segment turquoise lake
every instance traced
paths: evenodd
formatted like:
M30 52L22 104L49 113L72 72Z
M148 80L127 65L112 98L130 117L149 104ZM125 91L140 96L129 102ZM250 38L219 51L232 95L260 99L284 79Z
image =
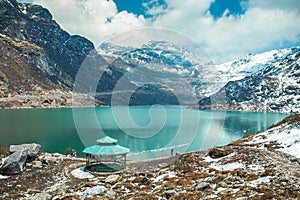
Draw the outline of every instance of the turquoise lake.
M99 138L108 135L119 140L120 145L130 148L131 154L127 157L130 159L144 159L162 156L170 155L171 149L174 153L179 152L185 152L202 149L218 145L223 145L240 138L247 134L263 130L287 116L287 114L271 113L233 112L207 111L190 110L177 106L138 106L136 107L108 107L86 108L27 109L9 110L0 110L0 124L1 136L0 143L5 145L26 143L33 142L41 144L44 151L64 153L67 148L71 147L76 149L79 156L84 156L81 152L85 146L94 145Z

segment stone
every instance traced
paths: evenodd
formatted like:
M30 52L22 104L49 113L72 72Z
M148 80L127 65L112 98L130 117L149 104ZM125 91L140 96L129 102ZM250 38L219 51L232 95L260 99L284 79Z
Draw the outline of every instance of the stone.
M106 192L106 195L112 198L115 198L116 194L116 192L111 189L110 190Z
M42 191L34 189L30 188L28 190L27 188L27 193L30 194L42 193L40 192Z
M220 158L228 155L234 151L231 149L226 149L218 147L213 147L215 148L211 148L208 153L208 155L212 158Z
M165 163L162 163L158 164L158 167L161 168L166 168L167 166L167 164Z
M42 159L44 162L49 164L50 163L55 163L63 161L65 157L64 155L56 153L51 154L49 153L45 153L44 156L41 156L39 157L41 161Z
M42 168L43 165L41 161L32 161L32 167L35 168Z
M207 183L203 182L201 183L200 183L194 188L198 191L203 191L212 187Z
M119 175L110 175L105 179L105 183L115 184L118 180L120 177Z
M27 150L21 150L23 151L19 151L15 152L9 156L5 160L3 164L0 169L0 172L3 174L8 175L17 174L21 172L22 171L27 158Z
M145 177L141 180L141 184L144 185L149 185L150 183L149 179Z
M219 182L219 185L224 188L228 187L226 186L228 185L224 182Z
M32 143L30 144L13 145L10 146L10 152L13 153L18 151L27 150L27 156L33 159L39 154L41 150L41 146L40 144Z
M107 190L106 187L102 186L94 186L96 187L88 188L87 188L85 192L87 196L91 196L98 195L102 193Z
M51 199L51 195L50 195L46 193L42 192L43 193L38 193L31 197L29 198L32 200L50 200Z
M178 193L174 190L168 190L164 192L165 197L168 199L172 197L172 196L176 196L177 194Z

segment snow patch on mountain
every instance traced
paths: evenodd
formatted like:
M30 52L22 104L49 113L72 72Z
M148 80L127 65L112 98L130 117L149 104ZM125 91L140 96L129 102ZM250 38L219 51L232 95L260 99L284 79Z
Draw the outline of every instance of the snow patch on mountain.
M228 80L226 81L232 81L239 80L245 77L253 74L263 69L268 66L281 61L289 55L293 53L295 49L291 48L286 48L288 49L273 50L269 51L259 54L249 54L245 57L238 60L236 60L217 65L217 68L221 71L223 76Z
M278 51L274 56L276 59L268 61L263 68L257 71L253 70L250 74L239 80L233 79L228 82L216 93L207 98L204 98L199 101L199 105L200 109L232 110L255 111L259 111L282 112L286 113L295 112L300 112L300 46ZM241 78L244 73L240 73ZM240 68L246 69L245 66ZM256 56L259 58L263 56ZM235 76L236 79L239 76Z
M253 137L249 142L245 142L245 144L252 145L257 145L259 149L260 148L266 148L272 146L278 151L292 155L296 157L296 158L300 158L300 128L299 115L295 115L299 117L298 118L295 122L291 124L287 123L282 124L274 127L264 132L258 134L254 136Z

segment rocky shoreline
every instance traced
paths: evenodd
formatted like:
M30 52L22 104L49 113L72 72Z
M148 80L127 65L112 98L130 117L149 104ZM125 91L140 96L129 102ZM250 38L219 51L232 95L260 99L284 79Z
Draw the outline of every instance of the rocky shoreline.
M80 168L85 164L83 158L75 158L57 154L40 153L34 160L25 163L25 167L19 175L11 175L6 179L0 179L0 198L5 199L105 199L300 199L300 155L296 154L300 146L300 115L295 115L287 118L264 132L248 136L224 146L194 152L186 153L166 158L128 163L126 170L114 174L106 173L98 174L83 172Z
M70 108L75 106L78 107L85 107L93 105L96 106L104 106L104 104L100 101L84 94L76 94L76 102L73 102L73 93L70 91L53 90L49 91L44 91L40 94L33 93L4 97L0 98L0 109L14 109L37 108Z

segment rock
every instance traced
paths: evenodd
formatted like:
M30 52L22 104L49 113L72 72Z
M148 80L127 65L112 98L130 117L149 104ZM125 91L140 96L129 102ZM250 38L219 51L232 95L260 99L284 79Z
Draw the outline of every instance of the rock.
M178 193L174 190L168 190L164 192L164 194L168 200L170 198L173 196L176 196L177 194Z
M85 192L87 196L91 196L98 195L102 193L107 190L106 187L102 186L94 186L96 187L88 188L87 188Z
M46 163L55 163L63 161L65 157L64 155L56 153L51 154L49 153L45 153L44 155L39 157L39 159Z
M29 190L28 188L26 192L29 194L33 194L40 193L42 192L40 190L36 190L36 189L29 188Z
M32 159L33 159L40 153L41 149L41 145L39 144L32 143L30 144L13 145L10 146L10 152L13 153L18 151L27 150L27 156L31 158Z
M203 182L199 184L194 188L199 191L203 191L212 187L207 183Z
M42 168L42 162L40 161L32 161L32 167L35 168Z
M1 167L0 172L6 175L18 174L19 173L23 170L23 167L26 161L27 157L27 150L21 150L23 151L19 151L15 152L9 156L5 159L4 163Z
M49 199L50 200L51 199L51 195L48 194L43 192L44 193L38 193L31 197L29 198L32 200L48 200Z
M116 192L114 192L111 188L110 190L106 192L106 195L112 198L115 198L116 194Z
M115 184L118 180L120 177L119 175L110 175L105 179L105 183Z
M166 168L167 166L167 164L165 163L162 163L158 164L158 167L161 168Z
M141 184L144 185L149 185L150 183L149 179L145 177L141 180Z
M221 182L219 183L220 187L226 188L227 186L228 185L224 182Z
M228 155L234 151L231 149L226 149L217 147L213 147L215 148L210 149L208 153L208 155L212 158L220 158Z

